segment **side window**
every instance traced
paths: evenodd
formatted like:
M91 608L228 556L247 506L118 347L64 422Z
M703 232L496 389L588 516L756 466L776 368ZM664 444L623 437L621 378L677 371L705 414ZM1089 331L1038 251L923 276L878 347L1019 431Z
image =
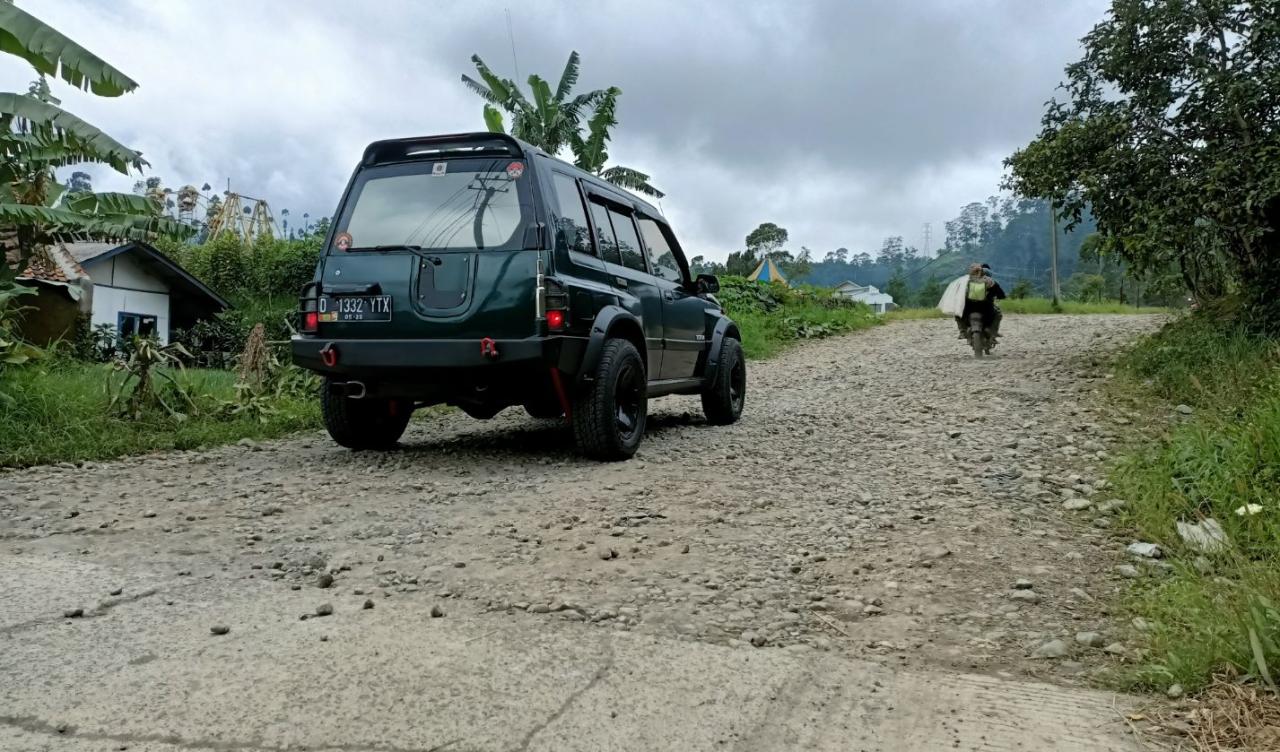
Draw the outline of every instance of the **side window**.
M655 275L672 282L683 283L683 276L679 264L661 227L655 220L639 217L637 221L644 237L650 260Z
M621 264L621 260L616 239L607 208L600 204L592 202L590 207L596 233L596 241L602 258L606 261L617 264Z
M556 193L558 198L559 208L558 230L562 235L564 241L570 250L590 255L594 255L585 208L575 179L570 176L559 173L553 173Z
M611 217L624 266L639 271L647 272L642 250L639 239L632 218L628 215L611 208L608 210Z

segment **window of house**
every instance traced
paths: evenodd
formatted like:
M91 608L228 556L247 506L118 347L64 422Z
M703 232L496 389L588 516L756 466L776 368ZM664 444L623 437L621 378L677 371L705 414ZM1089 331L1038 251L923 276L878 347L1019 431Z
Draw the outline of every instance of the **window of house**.
M638 235L631 217L615 209L609 208L609 213L615 232L623 265L634 270L647 272L646 266Z
M593 202L590 205L592 219L595 225L596 241L600 257L609 262L617 264L622 264L617 242L607 208L600 204Z
M158 317L151 315L123 312L119 312L117 316L117 332L120 340L127 342L135 336L144 337L156 337L158 332Z
M559 208L558 229L570 250L594 256L594 250L590 236L590 231L585 208L576 181L573 177L558 172L553 174Z
M637 221L644 238L650 261L654 274L672 282L683 283L683 276L679 264L661 227L655 220L639 217Z

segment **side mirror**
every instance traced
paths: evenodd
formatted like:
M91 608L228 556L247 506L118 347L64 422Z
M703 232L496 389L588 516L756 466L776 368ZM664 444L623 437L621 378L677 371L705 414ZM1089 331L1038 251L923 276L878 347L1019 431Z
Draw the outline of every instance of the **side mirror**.
M695 280L694 286L697 294L714 294L720 291L720 286L717 277L711 274L699 274Z

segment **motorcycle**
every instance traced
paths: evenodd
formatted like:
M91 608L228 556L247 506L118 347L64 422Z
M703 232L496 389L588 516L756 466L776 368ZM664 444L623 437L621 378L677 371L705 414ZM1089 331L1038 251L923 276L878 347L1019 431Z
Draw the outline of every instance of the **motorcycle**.
M990 354L995 344L994 333L991 328L985 324L983 314L979 312L971 312L969 316L969 325L966 331L966 338L972 348L975 358L981 358Z

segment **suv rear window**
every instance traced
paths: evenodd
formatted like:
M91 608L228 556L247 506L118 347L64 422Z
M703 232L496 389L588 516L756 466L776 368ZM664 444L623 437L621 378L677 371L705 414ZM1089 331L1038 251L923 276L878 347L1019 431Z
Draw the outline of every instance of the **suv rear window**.
M532 216L523 162L504 158L414 162L370 168L358 175L336 229L352 235L352 251L382 246L410 245L433 249L488 250L516 247L522 244L525 219ZM508 168L516 164L522 165L519 170Z

